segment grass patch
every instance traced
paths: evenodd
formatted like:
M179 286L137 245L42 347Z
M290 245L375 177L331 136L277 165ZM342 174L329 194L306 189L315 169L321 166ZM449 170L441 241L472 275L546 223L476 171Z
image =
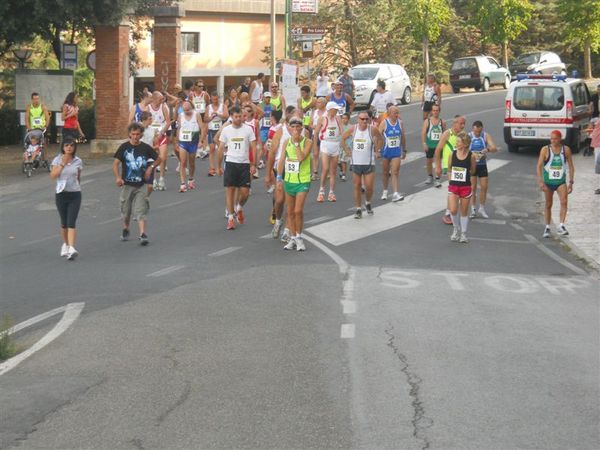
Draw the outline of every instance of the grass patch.
M8 316L4 316L0 324L0 362L9 359L17 353L17 347L11 336L9 335L8 331L13 325L12 319Z

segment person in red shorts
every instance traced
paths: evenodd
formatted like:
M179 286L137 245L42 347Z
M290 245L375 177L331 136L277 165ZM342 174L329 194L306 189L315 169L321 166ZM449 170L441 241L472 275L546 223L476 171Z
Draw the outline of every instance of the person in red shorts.
M453 226L453 232L450 239L454 242L468 243L468 240L466 235L469 221L469 211L470 199L472 195L471 176L475 174L476 170L477 160L469 149L471 141L470 136L462 130L456 137L456 145L454 150L448 158L448 176L449 180L448 195L448 204Z

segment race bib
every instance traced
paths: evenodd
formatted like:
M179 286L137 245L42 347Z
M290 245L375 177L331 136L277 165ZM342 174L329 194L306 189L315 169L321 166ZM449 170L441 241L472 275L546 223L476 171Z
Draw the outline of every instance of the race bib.
M203 101L198 101L194 103L195 110L202 114L205 112L206 108L206 103Z
M209 128L211 131L215 131L219 130L221 126L221 122L219 121L211 121L209 124Z
M263 128L267 128L271 126L271 119L266 117L262 119L262 126Z
M33 119L33 126L38 127L42 126L42 119L41 117L37 117Z
M561 167L552 167L551 165L549 172L549 177L548 175L549 180L561 180L563 177L564 169Z
M400 141L399 137L392 137L387 139L389 149L390 148L398 148L400 145Z
M154 123L150 126L155 132L155 134L159 134L162 129L162 124L158 123Z
M336 136L336 127L331 127L327 128L327 137L332 138Z
M367 147L367 143L366 139L355 139L353 143L353 150L357 152L360 152L365 151Z
M300 161L297 161L286 159L285 164L285 172L291 174L298 174L300 169Z
M451 181L460 182L465 182L466 180L467 169L462 167L454 167L453 165L451 172Z
M271 139L267 140L266 145L267 150L270 150L271 148L271 140L269 140Z
M339 105L337 115L340 116L342 116L345 112L345 107L341 106L340 106Z
M244 153L245 152L247 147L246 140L243 138L232 138L229 143L228 148L228 149L232 151Z
M58 180L56 186L56 192L57 194L63 192L66 186L66 180Z
M192 138L192 131L182 130L181 130L180 134L180 138L179 140L183 142L191 142Z
M439 132L431 132L431 140L434 141L439 141L441 138L441 133Z

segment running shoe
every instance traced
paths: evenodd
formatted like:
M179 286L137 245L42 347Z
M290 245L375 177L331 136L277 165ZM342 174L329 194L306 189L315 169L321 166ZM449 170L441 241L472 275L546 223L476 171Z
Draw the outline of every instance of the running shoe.
M273 186L272 184L267 191L267 194L272 194L274 192L275 188L274 184Z
M284 231L282 235L280 240L285 243L289 242L291 238L291 236L288 228L284 228Z
M361 193L365 193L366 191L366 187L363 185L361 185Z
M392 202L396 202L404 200L404 196L401 194L397 192L394 192L392 196Z
M196 189L195 181L193 179L189 179L188 182L188 189L192 190Z
M304 241L301 237L297 237L296 239L295 237L296 245L296 250L300 252L301 251L305 251L306 249L306 245L305 247Z
M383 190L381 197L381 200L387 200L388 198L388 192L387 190Z
M459 242L462 243L467 243L469 242L467 238L466 233L462 232L460 235Z
M156 177L153 182L153 188L154 190L158 190L159 185L158 184L158 180Z
M317 197L317 202L321 203L324 202L324 191L322 190L320 190Z
M165 191L166 189L165 179L162 177L160 177L158 183L158 189L162 191Z
M65 257L68 256L69 248L69 246L68 245L63 243L61 247L60 255L61 257Z
M546 226L543 233L543 238L549 238L551 236L551 232L550 227Z
M372 207L371 203L365 203L365 207L368 214L369 215L373 215L374 213L374 211Z
M128 229L123 229L122 232L120 239L122 241L127 241L129 237L130 233Z
M318 174L317 172L313 172L313 174L311 176L311 181L317 181L318 179Z
M561 235L562 236L566 236L570 234L564 225L560 225L557 229L557 234Z
M296 249L296 238L292 237L293 238L290 238L286 245L283 247L285 251L286 250L292 250Z
M185 183L181 183L183 184L180 184L179 192L182 193L186 192L187 190L186 184Z
M180 163L178 163L176 168L175 170L178 174L180 170Z
M263 169L265 166L264 161L262 160L260 160L257 166L258 169Z
M425 181L425 184L428 185L432 184L434 180L432 175L429 175Z
M145 246L147 246L149 242L148 237L145 233L142 233L139 238L140 242L140 245Z
M453 232L450 238L451 240L451 241L455 242L459 241L460 235L459 229L457 227L453 227Z
M474 218L478 215L477 214L475 207L471 207L470 214L469 213L469 218L473 219Z
M437 188L441 188L442 184L440 178L436 177L434 181L434 186Z
M347 180L346 175L342 173L340 176L340 178L342 182L346 182Z
M445 214L442 219L443 223L447 224L448 225L452 225L452 219L450 214Z
M253 177L253 179L259 179L260 177L259 173L257 172L259 171L254 171L256 172L252 175Z
M336 202L336 197L333 191L330 191L328 195L328 201L331 202Z
M216 170L211 168L211 169L208 170L208 175L209 177L213 177L217 175Z
M240 225L244 223L245 219L244 213L242 209L238 209L236 217L237 221Z
M235 228L234 218L229 216L226 229L229 230L234 230Z
M362 217L362 210L361 208L357 208L355 212L354 217L356 219L361 219Z
M278 239L280 234L282 223L283 222L279 222L275 221L271 234L273 238L274 239Z
M77 257L79 253L78 252L73 246L69 246L67 257L68 260L73 260Z
M205 150L204 150L200 152L200 158L202 159L206 159L209 155L209 151Z
M486 211L484 207L482 206L480 206L478 210L478 215L485 219L488 219L489 217L489 216Z

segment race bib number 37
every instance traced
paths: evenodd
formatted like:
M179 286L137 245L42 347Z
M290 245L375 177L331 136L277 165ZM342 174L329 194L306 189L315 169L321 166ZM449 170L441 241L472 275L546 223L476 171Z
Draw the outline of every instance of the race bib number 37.
M466 177L467 169L462 167L454 167L453 165L451 173L451 181L460 182L464 182L466 181Z
M398 137L394 137L392 138L388 138L388 147L391 148L398 148L400 144L399 138Z

